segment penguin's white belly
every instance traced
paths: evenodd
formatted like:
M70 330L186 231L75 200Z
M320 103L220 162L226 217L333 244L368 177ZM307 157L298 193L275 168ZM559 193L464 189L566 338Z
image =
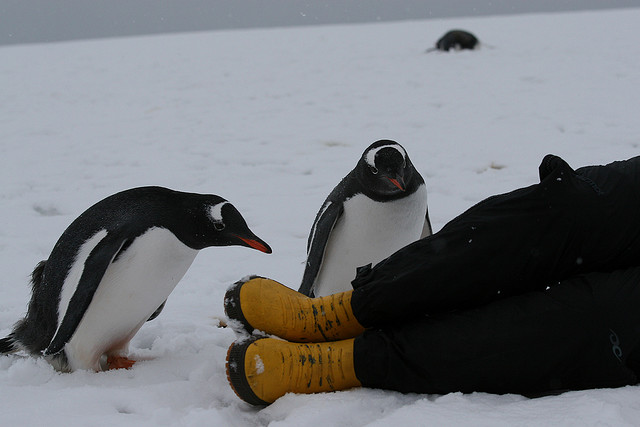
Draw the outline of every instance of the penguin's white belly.
M352 289L351 282L355 277L356 268L371 263L376 264L403 247L419 239L424 225L427 207L426 186L421 186L415 193L402 199L386 202L376 202L361 194L345 201L343 214L333 229L326 247L322 265L315 282L314 291L315 296L324 296Z
M115 260L108 267L98 287L90 304L70 341L66 344L65 349L70 367L74 369L90 369L99 370L99 360L103 354L119 354L127 351L129 341L157 308L165 301L191 265L198 251L190 248L181 242L168 230L161 228L151 228L137 239Z

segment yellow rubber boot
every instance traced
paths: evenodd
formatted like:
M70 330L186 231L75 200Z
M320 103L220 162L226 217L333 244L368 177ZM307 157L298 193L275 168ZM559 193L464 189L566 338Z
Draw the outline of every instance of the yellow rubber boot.
M245 280L237 282L226 292L224 304L226 314L230 319L239 321L250 334L255 329L295 342L312 342L333 341L355 337L365 330L354 317L351 306L352 291L316 298L310 298L275 281L261 277L255 276Z
M354 373L353 353L354 339L323 343L293 343L273 338L262 338L257 340L234 343L228 350L226 367L228 380L235 393L243 400L254 405L267 405L289 392L296 393L316 393L337 391L362 386Z

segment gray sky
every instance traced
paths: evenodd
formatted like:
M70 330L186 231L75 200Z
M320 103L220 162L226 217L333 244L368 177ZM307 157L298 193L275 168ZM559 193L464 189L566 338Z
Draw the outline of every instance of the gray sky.
M258 27L291 26L384 21L541 12L628 7L640 7L640 0L358 0L105 0L0 0L0 45L23 43L33 43L94 38L176 32Z

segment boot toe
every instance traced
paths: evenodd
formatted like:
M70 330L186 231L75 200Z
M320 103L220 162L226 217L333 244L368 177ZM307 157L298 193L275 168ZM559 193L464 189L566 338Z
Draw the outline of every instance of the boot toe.
M245 360L247 349L258 339L248 339L248 340L233 343L228 349L226 363L226 369L228 382L235 393L239 398L248 403L257 406L263 406L271 404L259 398L252 389L247 379L247 374L245 366Z
M240 298L240 293L242 286L254 279L263 279L261 276L253 275L242 279L236 282L231 286L229 288L225 294L224 301L224 309L226 316L230 319L241 323L242 326L246 332L251 333L254 329L244 316L241 305Z

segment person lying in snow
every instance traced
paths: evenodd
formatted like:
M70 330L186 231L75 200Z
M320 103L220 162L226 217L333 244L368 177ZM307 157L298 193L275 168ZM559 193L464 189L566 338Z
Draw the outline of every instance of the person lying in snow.
M318 298L308 298L272 280L255 276L234 284L225 295L225 310L229 318L239 321L247 331L259 330L283 339L247 337L232 344L227 356L227 376L238 397L254 405L269 404L287 392L310 393L341 390L359 386L408 392L438 394L466 392L515 393L532 396L572 390L637 384L640 366L640 157L601 166L589 166L574 170L560 157L547 155L540 164L540 183L483 200L447 224L441 231L405 247L377 265L359 268L351 291Z

